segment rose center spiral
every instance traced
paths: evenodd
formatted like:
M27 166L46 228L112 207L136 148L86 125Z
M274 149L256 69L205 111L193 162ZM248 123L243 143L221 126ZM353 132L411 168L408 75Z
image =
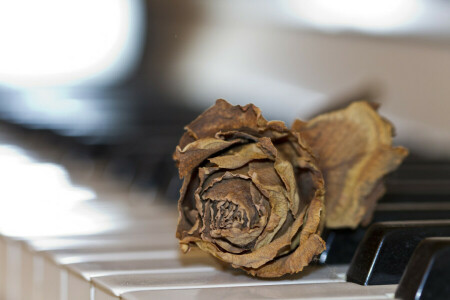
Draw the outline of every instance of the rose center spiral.
M215 201L211 206L211 214L213 222L213 227L216 229L223 229L236 228L241 227L247 225L248 221L247 213L243 210L236 204L229 201Z
M251 227L258 215L252 200L251 189L252 181L238 178L233 178L229 179L224 179L217 182L204 193L202 198L210 202L208 206L210 222L212 229L246 228Z
M210 179L214 182L207 185L207 188L201 193L201 197L204 207L203 221L205 225L202 232L203 236L209 239L225 250L235 253L240 253L252 249L254 243L266 224L269 207L270 206L249 178L219 176L219 174Z

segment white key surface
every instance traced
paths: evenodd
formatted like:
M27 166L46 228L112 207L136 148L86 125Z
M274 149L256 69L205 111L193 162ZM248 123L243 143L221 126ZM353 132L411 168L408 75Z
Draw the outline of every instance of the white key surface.
M44 287L44 299L55 299L54 295L63 293L67 293L69 288L67 282L62 280L68 276L67 271L64 265L69 263L80 262L109 261L114 260L119 261L139 259L154 260L158 260L164 258L173 260L177 259L180 253L178 249L158 250L148 247L143 247L142 250L132 249L123 244L121 247L115 248L93 249L65 250L48 251L37 255L44 256L44 270L43 275ZM33 281L37 280L35 277Z
M4 238L0 235L0 299L6 292L6 263L7 259L6 254L6 242Z
M222 265L213 257L201 251L192 251L186 254L179 253L177 257L169 258L141 259L134 259L135 257L131 256L127 259L120 258L119 260L97 261L70 264L64 265L70 272L87 280L89 280L93 277L133 273L172 273L183 272L189 269L200 269L206 271L211 271L215 269L220 269Z
M199 251L193 251L193 253L183 254L178 259L173 259L133 260L131 256L129 260L117 260L92 262L64 265L69 271L69 276L68 291L69 299L87 299L85 296L90 294L90 280L98 276L126 274L155 274L197 272L206 272L222 268L216 259ZM79 295L77 298L71 295Z
M33 256L42 255L60 263L87 261L94 260L111 259L111 255L117 259L117 257L125 258L135 255L146 258L164 256L170 255L170 257L178 255L178 244L176 239L173 234L161 233L144 233L148 230L138 228L137 232L132 228L128 234L108 235L101 235L95 238L95 236L52 238L38 238L34 237L29 240L15 241L8 239L9 244L18 245L15 247L9 247L8 257L6 266L6 273L9 273L8 279L11 284L5 283L8 291L17 291L12 294L17 295L19 290L26 295L22 295L22 299L31 299L27 296L31 293L32 287L36 281L40 280L37 276L41 271L35 270Z

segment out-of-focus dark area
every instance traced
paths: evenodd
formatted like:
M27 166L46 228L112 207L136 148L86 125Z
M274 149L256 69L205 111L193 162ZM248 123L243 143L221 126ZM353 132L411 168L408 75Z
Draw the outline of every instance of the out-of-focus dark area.
M0 117L4 125L33 129L47 136L57 136L65 140L77 155L85 155L80 149L88 149L89 155L108 156L107 167L136 180L151 170L157 170L158 176L172 165L170 156L186 124L218 98L224 98L234 104L256 103L268 119L280 119L290 123L296 118L308 119L316 114L346 105L350 101L365 99L382 103L381 113L395 123L397 135L395 143L410 147L413 156L440 161L450 158L450 3L446 1L401 0L364 2L351 0L339 1L319 0L285 1L217 1L142 1L136 0L68 1L45 0L36 2L22 1L0 3Z

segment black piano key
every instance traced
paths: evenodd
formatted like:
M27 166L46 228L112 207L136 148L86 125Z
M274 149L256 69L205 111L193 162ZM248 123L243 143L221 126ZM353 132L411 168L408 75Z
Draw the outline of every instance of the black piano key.
M177 169L174 162L171 157L166 157L159 165L157 170L155 170L155 178L157 178L158 187L159 187L158 191L158 195L172 202L177 200L179 196L179 191L181 187L182 181L179 177Z
M363 238L367 228L360 227L354 230L350 229L327 230L324 232L323 237L326 243L326 250L322 252L319 258L320 263L325 264L349 264L359 244Z
M450 220L444 220L440 221L420 221L398 222L382 222L371 225L359 246L351 262L347 275L347 281L363 285L370 285L393 284L398 283L403 272L415 248L422 239L429 237L443 237L450 236Z
M413 254L401 279L395 294L396 298L407 300L411 299L424 300L429 300L450 299L450 238L427 238L418 245Z
M417 180L421 181L425 179L430 181L449 180L450 178L450 163L447 161L431 161L428 159L417 159L419 160L411 161L405 160L399 169L393 173L387 176L387 183L394 182L392 183L403 181L412 181Z
M149 158L139 161L135 177L131 183L130 189L135 190L150 191L160 197L171 200L175 196L176 199L179 189L179 185L177 182L179 181L178 174L175 164L170 156L165 156L160 158L154 159Z
M391 221L408 221L431 220L441 220L450 219L450 198L448 202L434 203L424 203L420 204L414 203L390 204L382 204L378 205L373 217L373 223ZM350 263L359 244L362 240L367 230L367 227L360 227L354 230L350 229L326 230L323 235L327 245L327 249L320 255L320 262L328 264L346 264Z
M419 194L426 195L450 195L450 163L447 161L433 161L429 159L419 158L415 158L411 154L396 171L388 175L386 179L386 186L389 194L402 195L415 195Z
M450 202L443 203L424 203L421 205L415 205L411 204L403 205L378 205L374 213L372 222L397 221L422 220L441 220L450 219Z
M450 202L450 193L395 193L389 190L387 192L379 201L380 204L389 203L424 203L425 201L428 203Z
M171 178L164 193L165 200L166 199L167 199L172 202L176 202L178 200L179 196L179 192L181 188L183 183L182 179L179 178L178 173L177 171Z

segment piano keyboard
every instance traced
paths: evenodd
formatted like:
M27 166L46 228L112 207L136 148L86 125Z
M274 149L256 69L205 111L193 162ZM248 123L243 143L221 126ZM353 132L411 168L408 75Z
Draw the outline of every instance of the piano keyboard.
M91 162L67 159L64 155L64 150L11 134L6 129L0 129L0 236L0 299L9 300L62 300L77 299L103 300L118 299L135 300L150 299L393 299L397 288L397 284L364 286L345 281L349 263L346 254L335 254L344 248L342 243L351 246L348 251L353 254L355 241L360 241L365 231L337 231L328 233L329 250L320 259L323 263L310 266L300 274L279 279L260 279L251 277L225 266L205 253L194 249L187 254L180 254L174 234L177 220L177 210L174 201L165 199L159 192L151 189L141 190L114 178L105 172L105 163ZM374 218L380 220L396 218L405 219L402 215L404 209L417 212L417 203L381 203ZM414 182L415 196L425 191L436 183L408 177L404 181L394 177L393 193L386 197L405 196L405 183L409 180ZM448 187L444 181L431 197L436 200L436 211L440 211L443 217L448 216L449 206ZM174 182L168 189L177 189Z

